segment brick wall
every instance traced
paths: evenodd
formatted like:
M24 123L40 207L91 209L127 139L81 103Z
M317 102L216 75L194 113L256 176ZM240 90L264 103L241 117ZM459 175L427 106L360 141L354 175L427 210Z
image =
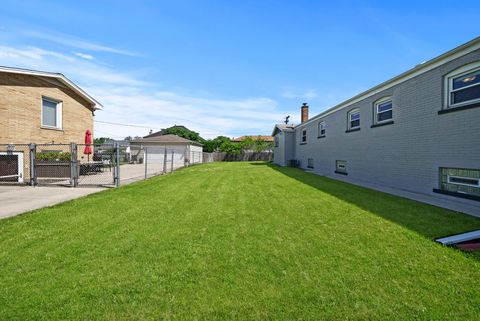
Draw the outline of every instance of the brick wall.
M314 158L314 171L319 174L341 178L361 185L365 183L377 184L396 189L443 198L444 196L433 193L432 189L439 186L439 167L480 168L480 131L477 123L480 118L480 108L464 110L439 115L438 111L442 110L444 76L457 68L473 62L480 61L480 49L384 91L367 98L315 121L296 127L295 150L295 158L300 159L301 167L306 168L308 158ZM394 124L372 128L374 102L386 96L392 96L394 109L393 114ZM361 114L361 130L347 133L347 111L357 107ZM336 160L347 160L348 176L341 176L334 173ZM318 121L325 121L326 137L318 138ZM301 131L304 127L307 131L307 144L300 144ZM478 202L464 200L478 206Z
M55 79L1 72L0 77L0 144L17 143L68 143L83 143L86 129L93 130L93 117L90 103L85 100L73 91ZM63 102L62 130L48 129L41 128L41 109L42 95Z

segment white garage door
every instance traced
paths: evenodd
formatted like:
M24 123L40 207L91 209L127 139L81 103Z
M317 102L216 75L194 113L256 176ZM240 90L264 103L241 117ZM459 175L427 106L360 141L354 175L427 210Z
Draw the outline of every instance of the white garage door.
M165 157L165 148L163 147L150 146L146 146L147 152L146 161L149 163L159 163L163 164ZM167 147L167 162L172 162L172 154L173 156L173 160L174 164L184 164L184 158L185 148L181 147L182 148L176 147Z

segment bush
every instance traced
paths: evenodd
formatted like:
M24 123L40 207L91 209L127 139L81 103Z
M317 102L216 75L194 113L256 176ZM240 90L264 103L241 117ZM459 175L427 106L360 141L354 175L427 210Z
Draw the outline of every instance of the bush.
M48 161L70 161L71 159L71 154L68 152L41 152L36 154L36 158L37 160Z
M240 144L232 142L226 142L228 141L221 143L220 150L222 152L224 152L230 155L236 155L240 154L242 150L242 146Z

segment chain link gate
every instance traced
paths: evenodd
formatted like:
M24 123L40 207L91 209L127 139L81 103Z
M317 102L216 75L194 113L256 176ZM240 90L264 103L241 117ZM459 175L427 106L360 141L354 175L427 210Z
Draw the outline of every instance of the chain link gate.
M32 152L33 154L33 162L31 165L33 169L33 183L37 185L46 186L73 186L73 170L72 161L75 154L74 151L74 144L36 144Z
M120 156L120 148L117 144L103 145L90 145L91 152L87 153L86 144L35 144L0 144L0 184L24 184L44 186L62 186L66 187L93 186L111 187L119 186L120 172L119 165L121 161Z
M72 167L74 170L74 186L101 186L110 187L117 186L117 180L119 180L119 171L120 159L117 157L120 151L118 146L115 144L93 144L89 145L81 144L75 144L75 157L72 158L72 163L76 163Z

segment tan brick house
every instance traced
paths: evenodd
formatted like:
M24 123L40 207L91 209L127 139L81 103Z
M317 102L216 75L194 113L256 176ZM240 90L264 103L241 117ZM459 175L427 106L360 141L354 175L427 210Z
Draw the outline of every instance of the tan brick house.
M0 162L4 172L10 170L4 167L13 162L18 165L18 172L24 172L24 177L28 177L28 167L27 153L23 152L19 146L30 143L43 144L65 144L72 143L83 144L87 128L93 133L93 124L94 112L102 108L101 104L62 74L7 67L0 67ZM6 144L15 145L13 153L5 153Z
M83 143L85 132L89 128L93 133L93 114L95 110L103 109L101 104L62 74L5 67L0 67L0 144L39 143Z

